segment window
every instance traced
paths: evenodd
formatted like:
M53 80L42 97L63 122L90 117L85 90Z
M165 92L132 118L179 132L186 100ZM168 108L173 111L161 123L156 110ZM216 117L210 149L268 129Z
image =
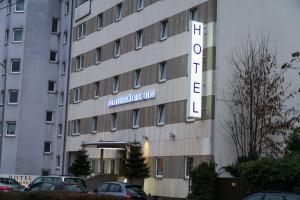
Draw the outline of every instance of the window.
M52 27L51 32L55 34L58 34L59 32L59 19L57 18L52 18Z
M7 60L3 60L2 71L2 75L5 75L6 73Z
M17 104L18 102L18 90L9 90L8 93L8 97L9 95L8 100L8 104Z
M119 81L119 76L115 76L114 78L113 76L113 85L112 83L113 89L112 87L113 91L111 92L116 93L118 93Z
M96 82L94 82L94 98L96 98L100 96L100 82L98 81Z
M136 32L136 33L135 48L138 49L142 48L142 41L143 41L142 37L143 31L141 30L139 31Z
M156 177L158 178L163 177L163 169L164 165L163 158L156 158Z
M76 38L80 39L84 37L86 33L86 22L83 23L78 26L78 37Z
M98 15L97 18L97 30L98 30L102 29L103 25L103 14L102 13Z
M60 105L62 106L64 103L64 92L60 92Z
M0 105L4 105L5 101L4 102L5 98L4 90L1 90L1 94Z
M22 37L23 29L21 28L14 28L13 31L13 42L22 42Z
M15 8L15 12L24 12L24 2L25 0L22 1L18 0L17 2L16 0Z
M110 162L110 174L114 174L115 170L115 159L111 159ZM113 189L113 191L118 192L122 192L119 190L121 190L120 186L115 184L112 184L111 184L110 188L111 190L112 186L113 185L117 188L115 189Z
M63 129L62 125L63 124L58 124L58 136L61 137L62 135L62 130L63 132L62 127Z
M114 44L114 57L119 57L120 55L120 40L116 40Z
M56 158L56 168L60 168L60 155L57 155Z
M101 159L100 158L99 168L100 166L99 172L100 174L104 174L104 173L105 169L104 171L105 164L105 160Z
M47 111L46 114L46 123L53 123L53 113L55 112L51 111Z
M57 63L58 59L58 53L55 51L51 51L50 49L50 62L55 63Z
M73 121L72 130L72 135L79 135L80 133L80 120L75 120Z
M96 64L100 63L101 61L101 49L99 46L96 50Z
M48 92L51 93L55 93L56 89L56 82L51 80L49 80L48 83Z
M84 54L82 54L76 57L75 66L75 70L77 71L83 69L84 65Z
M161 104L163 105L158 105L157 110L157 125L161 125L165 124L165 105Z
M133 88L139 88L140 86L140 79L141 69L138 69L134 71L133 80Z
M122 16L122 3L120 3L116 6L115 21L117 21L121 20Z
M64 60L61 65L61 75L64 75L66 70L66 63Z
M189 13L189 16L190 20L195 21L199 21L199 13L197 8L193 8L195 9L191 9Z
M77 103L81 101L81 87L77 87L79 88L75 88L74 91L74 103Z
M98 126L97 128L98 123L97 120L98 122L98 117L96 116L94 117L92 117L92 124L91 122L92 129L92 133L96 133L97 131Z
M137 11L139 11L143 9L144 7L144 0L137 0L136 3Z
M185 178L189 178L190 174L191 169L192 171L193 165L193 157L185 157Z
M91 173L95 173L96 171L95 172L96 168L96 164L95 159L90 159L90 163Z
M5 32L5 39L4 44L7 45L9 40L9 30L8 28Z
M168 36L168 26L167 28L168 24L168 22L169 21L165 20L161 22L160 35L160 40L163 40L167 38Z
M112 113L111 116L111 129L112 131L117 130L117 113Z
M11 59L11 73L19 73L20 71L20 67L21 59Z
M11 0L8 0L7 3L6 12L7 10L7 15L11 14L10 13L11 7Z
M139 126L139 109L135 109L134 111L133 109L133 116L132 127L134 128L138 128Z
M44 153L49 154L51 153L51 142L47 141L45 142L44 143Z
M102 184L98 187L96 189L97 193L102 192L107 192L110 185L110 183L104 183Z
M6 136L15 136L16 134L16 122L14 121L10 121L6 123Z
M69 11L69 4L68 0L65 4L64 10L64 14L67 15L68 15Z
M67 42L68 32L66 30L63 35L63 44L67 44Z
M167 74L166 71L166 62L163 62L159 64L159 79L158 77L159 82L163 82L166 81L166 77L167 79L166 74Z

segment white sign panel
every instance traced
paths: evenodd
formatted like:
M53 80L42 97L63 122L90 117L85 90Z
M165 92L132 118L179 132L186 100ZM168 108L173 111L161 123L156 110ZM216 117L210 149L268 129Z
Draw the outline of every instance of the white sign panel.
M155 98L156 94L156 91L154 90L149 90L144 92L133 94L129 94L125 96L120 97L115 99L112 99L108 101L108 107L112 107L129 103L141 101L150 99Z
M37 175L22 175L6 174L0 174L0 176L6 178L10 178L14 179L20 183L21 184L25 186L28 186L31 181L38 177Z
M191 42L189 60L189 74L188 72L189 80L189 94L187 108L187 117L190 118L201 118L202 100L202 72L203 68L202 64L203 56L203 23L198 22L194 21L190 21L190 36Z

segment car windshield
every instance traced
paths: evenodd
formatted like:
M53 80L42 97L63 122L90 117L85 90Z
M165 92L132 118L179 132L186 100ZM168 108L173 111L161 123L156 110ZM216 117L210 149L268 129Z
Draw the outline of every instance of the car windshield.
M81 186L85 188L86 188L85 182L81 179L79 178L66 178L65 177L64 182L72 184Z
M146 193L144 192L142 187L137 185L127 185L126 187L126 191L131 194L139 194L146 195Z

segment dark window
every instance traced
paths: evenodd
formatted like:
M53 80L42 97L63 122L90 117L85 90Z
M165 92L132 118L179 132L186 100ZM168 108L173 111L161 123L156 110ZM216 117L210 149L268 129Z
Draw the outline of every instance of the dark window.
M11 71L12 73L16 73L20 72L20 66L21 60L19 59L12 59L11 62Z
M52 30L51 28L52 33L58 33L59 31L59 19L57 18L53 18L52 21Z
M46 122L51 122L52 124L53 120L53 111L47 111L46 114Z
M51 153L51 142L45 142L44 145L44 153Z

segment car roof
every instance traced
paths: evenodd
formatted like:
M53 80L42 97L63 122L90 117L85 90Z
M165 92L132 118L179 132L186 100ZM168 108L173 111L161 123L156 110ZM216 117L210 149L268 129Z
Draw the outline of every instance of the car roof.
M81 179L83 180L83 178L79 177L65 176L51 175L47 176L39 176L36 178L73 178L76 179L74 178L78 179L76 178Z

